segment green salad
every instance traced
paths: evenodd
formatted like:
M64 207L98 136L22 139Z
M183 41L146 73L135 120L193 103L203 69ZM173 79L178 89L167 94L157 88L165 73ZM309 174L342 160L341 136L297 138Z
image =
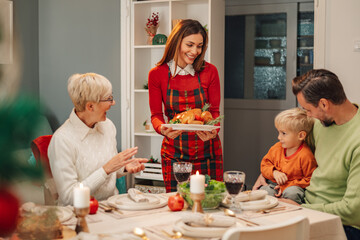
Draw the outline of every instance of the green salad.
M226 195L226 188L224 182L222 182L214 180L210 180L209 176L207 174L206 176L206 181L207 179L205 186L205 199L201 202L202 208L206 209L210 209L217 208ZM191 206L193 205L193 201L190 197L190 183L186 182L179 185L179 191L180 193L189 205Z

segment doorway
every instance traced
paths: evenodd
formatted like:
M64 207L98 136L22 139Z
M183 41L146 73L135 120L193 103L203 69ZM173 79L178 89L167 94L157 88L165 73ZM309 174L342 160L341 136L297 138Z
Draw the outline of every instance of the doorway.
M277 142L277 132L274 126L274 118L280 111L297 106L296 99L291 90L291 81L296 75L301 74L308 69L312 69L312 61L311 57L313 33L307 34L312 37L302 37L301 31L304 26L299 24L299 14L306 11L313 15L313 4L298 3L250 4L242 4L248 1L237 1L237 3L226 7L225 26L225 65L224 112L225 116L224 127L224 170L231 170L235 169L246 172L246 180L248 188L252 186L260 172L260 162L271 146Z

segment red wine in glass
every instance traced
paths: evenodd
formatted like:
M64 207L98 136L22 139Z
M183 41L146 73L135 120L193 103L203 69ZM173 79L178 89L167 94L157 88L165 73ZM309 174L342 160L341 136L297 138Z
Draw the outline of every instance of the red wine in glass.
M242 188L244 184L244 182L235 182L225 181L225 185L227 190L230 195L237 195L240 191Z
M182 182L184 182L188 180L190 176L191 172L175 172L174 175L175 173L175 177L177 181L181 183Z
M230 209L233 209L234 212L241 212L240 208L236 206L235 202L235 198L237 194L241 191L245 181L245 173L240 171L228 171L224 172L224 180L226 188L228 192L231 197L231 202Z

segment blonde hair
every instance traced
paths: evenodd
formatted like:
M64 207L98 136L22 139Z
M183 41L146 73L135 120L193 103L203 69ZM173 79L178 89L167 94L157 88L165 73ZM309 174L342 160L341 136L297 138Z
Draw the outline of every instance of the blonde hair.
M300 108L293 108L281 112L276 116L274 121L275 123L276 128L280 128L283 127L289 130L290 131L298 133L302 131L306 132L306 137L305 141L311 148L313 144L312 137L312 131L314 123L314 119L311 117L307 116L306 111Z
M105 77L99 74L93 73L89 73L81 74L77 73L69 77L68 82L68 92L71 99L77 112L81 112L85 110L86 102L93 102L97 103L103 98L109 96L112 92L112 86L109 80Z

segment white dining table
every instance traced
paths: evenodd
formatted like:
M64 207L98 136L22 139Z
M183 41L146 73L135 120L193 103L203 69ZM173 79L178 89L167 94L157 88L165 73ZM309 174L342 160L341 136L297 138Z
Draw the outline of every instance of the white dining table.
M174 223L181 218L181 212L171 212L167 206L162 208L136 212L130 214L106 213L100 210L96 215L88 216L88 225L90 233L99 234L130 233L136 227L140 227L144 229L150 240L166 240L172 238L168 238L161 233L161 229L164 229L171 233L171 230ZM294 210L283 212L280 211L272 214L258 214L253 216L245 211L239 216L249 217L248 220L260 225L269 225L281 222L296 216L305 216L309 219L310 225L310 239L315 240L325 239L328 240L346 240L346 236L344 232L340 217L322 212L300 207ZM223 210L211 210L207 213L216 214L223 214ZM294 206L279 201L279 206ZM191 211L190 209L185 211Z

